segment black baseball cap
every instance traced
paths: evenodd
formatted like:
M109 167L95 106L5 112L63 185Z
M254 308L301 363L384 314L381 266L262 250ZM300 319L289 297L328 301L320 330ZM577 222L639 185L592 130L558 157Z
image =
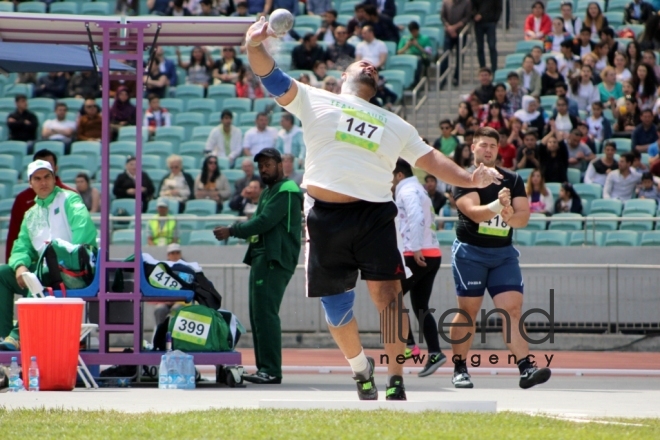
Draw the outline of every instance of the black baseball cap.
M273 148L266 148L262 150L254 157L254 162L258 162L260 158L265 157L271 158L275 159L276 162L282 162L282 158L280 153L277 149Z

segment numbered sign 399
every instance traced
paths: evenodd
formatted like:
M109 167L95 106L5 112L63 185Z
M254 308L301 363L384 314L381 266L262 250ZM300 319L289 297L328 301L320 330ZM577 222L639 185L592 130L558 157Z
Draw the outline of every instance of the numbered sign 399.
M211 325L212 319L211 317L184 311L181 311L177 316L172 333L173 338L204 346L207 340Z

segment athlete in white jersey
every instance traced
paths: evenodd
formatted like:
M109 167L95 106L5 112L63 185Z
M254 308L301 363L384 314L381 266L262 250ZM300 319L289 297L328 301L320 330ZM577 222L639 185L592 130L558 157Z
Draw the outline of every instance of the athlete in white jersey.
M406 338L399 336L409 327L407 314L399 314L398 300L401 296L401 280L406 278L404 261L400 250L395 222L397 211L391 192L392 173L399 157L454 186L481 188L498 181L501 175L492 168L480 167L470 174L424 143L414 127L392 113L369 103L376 92L378 72L370 62L362 61L351 64L342 75L342 89L339 95L306 86L292 79L278 68L262 43L274 34L263 18L249 28L246 36L248 59L253 72L261 78L263 84L280 105L302 120L304 141L307 148L306 166L302 187L307 189L305 205L307 243L306 250L307 297L321 297L330 332L355 373L359 399L376 400L378 395L373 376L374 360L365 356L352 310L358 271L366 282L372 299L381 316L381 330L384 341L388 371L387 400L406 400L402 376L403 367L395 359L405 351Z

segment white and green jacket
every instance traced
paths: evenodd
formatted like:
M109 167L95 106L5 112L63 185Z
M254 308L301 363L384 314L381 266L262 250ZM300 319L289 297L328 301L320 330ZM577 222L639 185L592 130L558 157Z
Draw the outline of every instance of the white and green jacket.
M57 238L72 244L85 244L96 246L97 230L81 197L75 192L62 189L56 186L53 192L45 199L35 198L35 205L26 212L18 237L13 246L8 264L14 271L20 266L32 268L46 245Z

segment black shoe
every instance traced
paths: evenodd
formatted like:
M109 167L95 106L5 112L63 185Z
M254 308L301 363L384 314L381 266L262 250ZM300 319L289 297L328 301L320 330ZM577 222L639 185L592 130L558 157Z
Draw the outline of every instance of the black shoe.
M452 382L456 388L473 388L473 383L471 382L471 378L467 371L455 371L452 380Z
M245 381L257 384L281 384L281 378L273 376L271 376L264 372L258 372L254 374L245 374L242 376Z
M403 380L401 376L396 375L391 377L390 383L386 391L386 400L391 401L406 401L405 386L404 388Z
M370 369L370 373L369 378L365 378L361 376L354 376L353 378L356 382L359 400L378 400L378 393L376 385L374 380L375 362L373 358L367 357L369 363Z
M524 389L530 388L536 385L542 384L548 381L551 376L551 370L548 368L537 368L536 363L532 362L530 367L529 367L522 373L520 377L519 386Z
M418 377L424 377L428 376L432 374L441 366L446 363L447 357L442 353L430 355L427 362L422 371L418 373Z

